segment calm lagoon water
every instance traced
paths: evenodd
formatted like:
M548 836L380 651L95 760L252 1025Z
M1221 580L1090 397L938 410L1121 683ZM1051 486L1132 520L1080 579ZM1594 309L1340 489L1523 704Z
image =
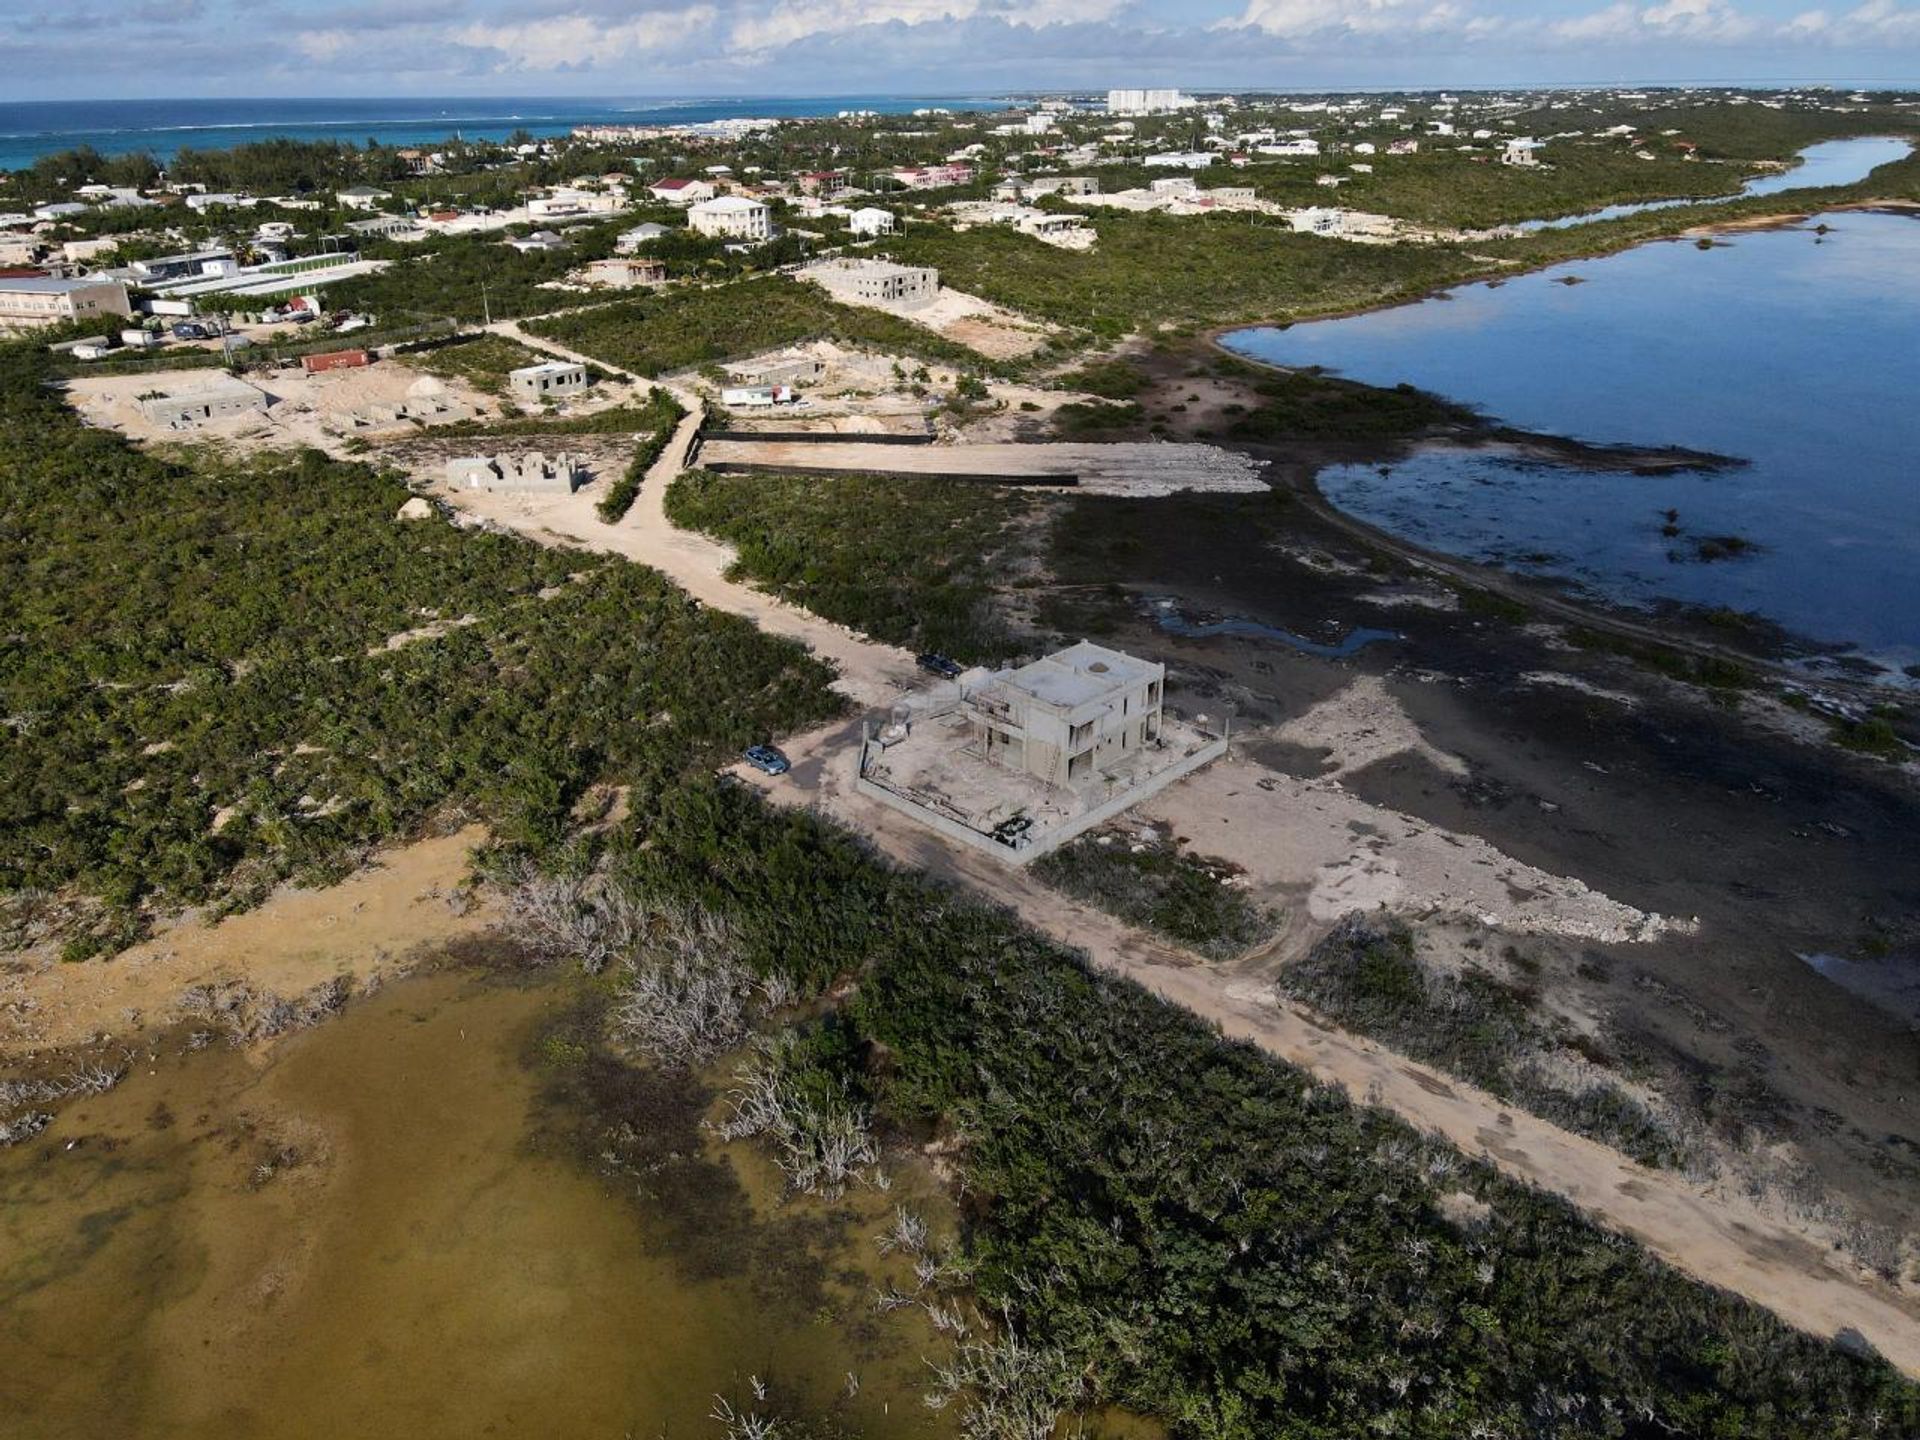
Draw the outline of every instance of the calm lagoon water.
M1858 182L1880 166L1906 158L1914 147L1906 140L1888 137L1864 137L1821 142L1798 152L1798 163L1786 171L1751 178L1738 192L1741 197L1763 196L1795 189L1846 185ZM1675 207L1722 203L1731 196L1699 199L1684 198L1614 205L1590 212L1524 223L1519 229L1557 229Z
M1604 444L1679 446L1745 459L1745 466L1650 476L1580 469L1494 451L1429 448L1389 467L1329 466L1319 480L1332 503L1374 524L1433 548L1565 581L1606 600L1643 605L1666 600L1757 611L1810 640L1854 644L1885 665L1920 664L1920 264L1920 220L1893 214L1844 213L1822 217L1831 234L1809 226L1736 235L1704 251L1687 242L1661 242L1366 315L1234 334L1227 343L1252 358L1290 366L1316 365L1370 384L1408 383L1470 404L1512 426ZM1699 541L1731 533L1758 543L1759 552L1709 563L1698 559ZM1679 536L1662 535L1667 510L1678 511Z

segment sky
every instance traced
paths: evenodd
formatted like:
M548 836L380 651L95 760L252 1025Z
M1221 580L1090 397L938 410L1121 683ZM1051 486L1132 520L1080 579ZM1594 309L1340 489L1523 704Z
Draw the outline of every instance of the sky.
M978 93L1003 90L1155 85L1213 88L1461 87L1559 83L1876 81L1920 85L1920 0L1655 0L898 0L340 0L0 0L0 100L199 96L653 96Z

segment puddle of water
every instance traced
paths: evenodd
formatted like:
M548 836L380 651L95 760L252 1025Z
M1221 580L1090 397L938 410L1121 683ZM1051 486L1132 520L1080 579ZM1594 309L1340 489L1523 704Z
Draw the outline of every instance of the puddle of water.
M1241 617L1226 617L1213 621L1196 621L1179 611L1171 599L1155 598L1148 601L1149 612L1159 628L1168 633L1189 638L1228 636L1276 641L1300 652L1327 658L1345 658L1372 644L1405 639L1399 632L1366 627L1354 627L1336 642L1319 642L1284 629Z
M692 1279L644 1205L571 1159L529 1145L540 1080L521 1060L533 1027L564 1003L561 987L514 988L443 974L392 986L261 1057L222 1049L138 1069L117 1091L69 1106L41 1139L0 1154L0 1410L9 1436L593 1436L719 1435L709 1413L717 1392L747 1401L750 1374L770 1382L774 1395L879 1440L952 1433L918 1401L937 1340L915 1316L874 1317L868 1287L880 1279L872 1237L903 1190L858 1193L839 1206L778 1203L769 1166L730 1155L758 1222L806 1210L809 1253L790 1257L812 1279L772 1289L754 1273ZM861 1377L858 1396L844 1398L849 1371Z
M1879 962L1856 961L1824 952L1798 953L1799 959L1824 978L1910 1024L1920 1024L1920 966L1913 957L1891 957Z

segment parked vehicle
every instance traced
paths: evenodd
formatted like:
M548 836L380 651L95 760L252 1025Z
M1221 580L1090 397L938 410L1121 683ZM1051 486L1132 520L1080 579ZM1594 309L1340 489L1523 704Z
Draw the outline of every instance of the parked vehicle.
M196 321L182 321L174 324L170 329L174 338L182 340L201 340L215 338L217 333L204 322Z
M918 655L915 662L920 670L942 677L950 679L959 677L963 672L963 667L951 658L941 654L929 652Z
M755 768L770 776L776 776L786 773L791 767L790 762L781 751L769 745L758 744L747 747L742 757Z

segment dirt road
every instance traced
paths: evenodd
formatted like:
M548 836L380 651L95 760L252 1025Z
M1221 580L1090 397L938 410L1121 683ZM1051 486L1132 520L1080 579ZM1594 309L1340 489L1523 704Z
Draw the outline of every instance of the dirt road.
M1920 1375L1920 1307L1848 1261L1734 1196L1709 1194L1675 1175L1646 1168L1347 1032L1321 1024L1262 986L1159 947L1103 914L1068 901L1019 872L953 845L853 792L848 759L858 720L797 737L786 744L795 769L779 781L745 775L779 803L812 805L867 834L895 860L954 880L1017 910L1024 920L1062 942L1083 949L1103 969L1125 976L1331 1083L1387 1107L1421 1131L1437 1133L1519 1178L1557 1193L1702 1281L1742 1294L1809 1332L1828 1337L1851 1327L1908 1374ZM863 706L885 705L915 682L911 657L726 578L731 552L707 537L676 530L665 518L664 493L694 433L690 419L650 473L630 514L614 527L597 520L589 497L519 497L460 492L452 502L540 539L618 553L661 570L703 602L750 618L773 633L791 636L841 668L841 690Z
M854 793L845 760L850 727L839 726L795 739L784 747L796 763L787 776L772 780L743 768L740 775L778 803L813 805L863 832L895 861L967 886L1013 908L1027 924L1087 953L1093 963L1217 1024L1229 1038L1244 1040L1390 1111L1425 1133L1436 1134L1521 1180L1558 1194L1697 1279L1743 1295L1806 1331L1829 1338L1851 1327L1906 1373L1920 1376L1920 1309L1850 1262L1733 1196L1705 1193L1678 1176L1637 1165L1614 1150L1556 1127L1471 1086L1313 1017L1264 983L1196 961L979 853L951 845L897 813Z

